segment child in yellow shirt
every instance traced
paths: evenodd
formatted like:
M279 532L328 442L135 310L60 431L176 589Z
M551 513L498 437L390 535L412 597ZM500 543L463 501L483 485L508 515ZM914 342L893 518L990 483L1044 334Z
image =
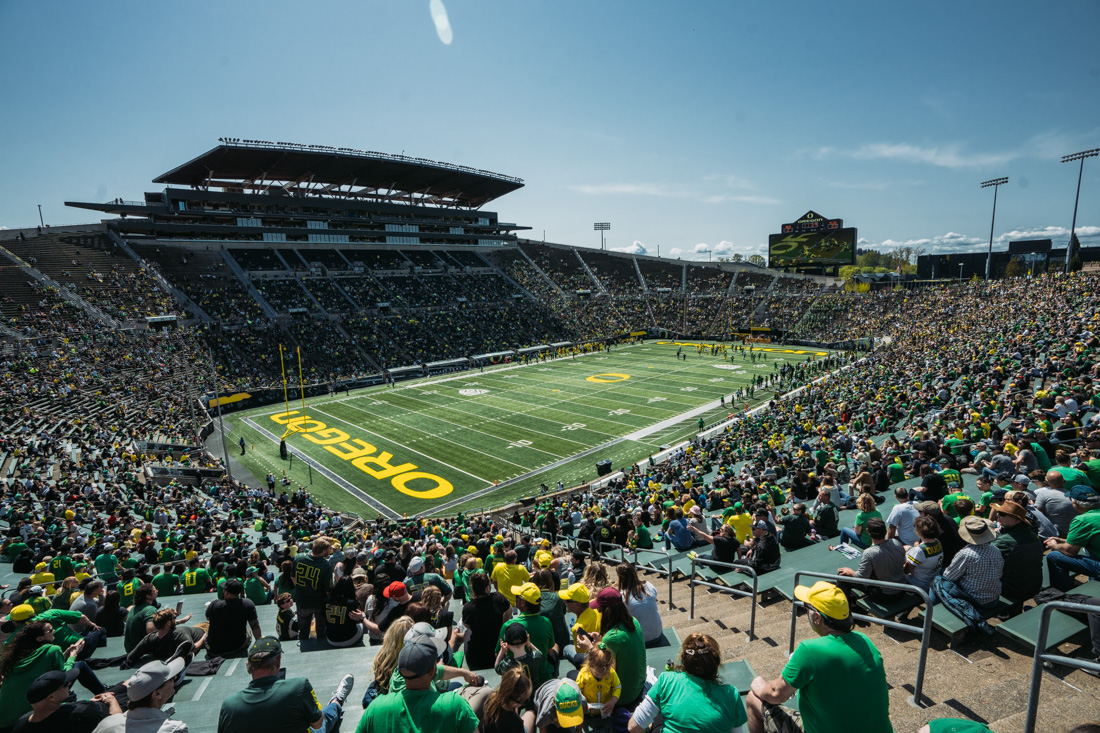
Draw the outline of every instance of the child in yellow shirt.
M610 650L597 646L589 651L585 662L576 679L577 686L587 701L589 714L600 715L605 718L611 714L621 693L620 680L614 668L614 655Z

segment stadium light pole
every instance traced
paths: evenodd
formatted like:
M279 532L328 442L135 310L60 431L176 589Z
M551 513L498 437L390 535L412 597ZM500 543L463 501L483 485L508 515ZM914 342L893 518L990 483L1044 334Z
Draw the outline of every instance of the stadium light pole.
M959 265L959 272L960 270L959 280L960 284L962 284L963 278L963 273L964 263L960 262Z
M997 189L1002 185L1008 182L1008 177L1001 177L980 183L981 188L993 187L995 192L994 194L993 211L991 223L991 229L987 259L985 278L987 282L991 279L992 251L993 235L995 223L995 219L997 195Z
M750 302L750 320L749 337L751 337L752 333L754 318L754 308L753 299L756 289L756 285L748 285L744 287L744 291L748 293Z
M601 232L601 250L604 250L605 248L604 232L609 231L611 227L610 222L595 222L594 225L594 230Z
M40 217L40 224L44 229L44 222L42 214L42 210L41 203L37 205L39 215Z
M1075 227L1083 169L1083 165L1085 158L1094 157L1100 154L1100 148L1083 151L1062 157L1061 162L1064 163L1076 161L1080 160L1079 175L1075 199L1075 203L1071 228L1071 235L1067 247L1064 268L1065 273L1070 272L1070 265L1073 254L1073 246L1075 231Z

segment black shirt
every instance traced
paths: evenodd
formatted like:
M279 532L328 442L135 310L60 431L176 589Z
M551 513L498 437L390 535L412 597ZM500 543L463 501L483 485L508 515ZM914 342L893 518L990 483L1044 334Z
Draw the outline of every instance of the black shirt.
M740 546L736 538L714 535L714 550L712 554L713 559L720 562L731 563L737 562L739 558L738 549Z
M32 713L24 714L12 727L12 733L91 733L103 719L109 715L106 704L90 701L82 701L74 704L64 704L56 711L40 722L29 722Z
M499 646L498 640L503 621L503 614L511 606L502 594L494 592L488 595L475 598L464 605L462 611L462 621L469 629L466 658L468 666L471 670L492 669Z
M210 622L206 647L214 652L231 652L242 648L248 642L248 626L257 621L256 609L252 601L242 598L225 598L227 599L213 601L207 609L206 616Z
M358 603L353 599L330 600L325 604L324 611L327 623L326 635L329 640L338 643L346 642L356 634L355 628L362 622L350 620L350 614L358 609Z

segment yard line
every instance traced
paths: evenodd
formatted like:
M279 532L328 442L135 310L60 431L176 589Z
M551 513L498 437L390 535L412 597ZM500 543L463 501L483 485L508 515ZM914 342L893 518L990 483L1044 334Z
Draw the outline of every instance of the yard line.
M368 410L350 405L346 405L347 409L352 409L376 418L400 424L407 429L411 429L430 437L435 440L446 442L459 447L485 456L520 469L525 471L528 467L523 465L517 464L492 454L485 452L464 444L403 423L398 420L373 413ZM425 414L414 410L406 410L406 412L423 415ZM449 424L456 425L455 423L447 423ZM425 415L427 418L432 416ZM467 426L458 426L464 428Z
M391 443L446 467L488 484L492 483L491 481L446 463L424 453L370 430L360 425L351 422L330 413L320 410L313 410L316 412L330 417L380 439Z
M353 484L337 474L296 447L288 444L287 448L289 452L294 454L349 493L388 518L397 520L401 515L381 502L367 494ZM246 416L241 420L276 443L281 442L279 438L265 428L259 425Z
M450 405L437 405L427 400L423 400L409 395L402 395L403 399L407 399L412 400L426 404L434 408L443 408L453 410L481 420L496 422L501 422L501 424L516 430L517 426L508 425L497 418L493 418L480 415L476 413L466 411ZM452 422L445 419L419 410L411 409L407 411L418 414L462 428L485 435L492 438L510 443L509 439L500 436L496 436L476 429L470 426ZM526 448L558 458L557 454L534 448L531 446L525 446ZM562 440L579 445L585 445L582 443L562 438ZM541 432L524 428L519 428L534 433Z

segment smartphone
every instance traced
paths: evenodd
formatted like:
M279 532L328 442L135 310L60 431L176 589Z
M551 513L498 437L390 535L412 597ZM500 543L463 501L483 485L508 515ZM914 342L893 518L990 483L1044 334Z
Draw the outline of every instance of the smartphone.
M182 611L184 603L183 601L178 601L176 605L176 612L178 616Z

